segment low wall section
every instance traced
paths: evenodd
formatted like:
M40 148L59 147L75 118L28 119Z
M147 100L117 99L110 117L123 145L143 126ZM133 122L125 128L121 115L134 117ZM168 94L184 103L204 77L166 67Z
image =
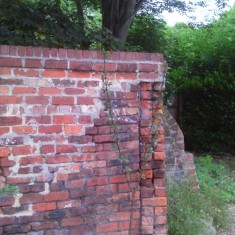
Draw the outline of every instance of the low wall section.
M162 122L153 115L153 109L162 112L162 104L154 104L161 92L164 80L165 67L162 55L143 53L108 52L106 56L105 70L111 82L109 95L102 93L102 73L104 69L104 59L101 52L12 46L0 46L0 187L7 184L14 185L19 189L16 196L0 196L0 234L55 235L130 234L166 234L166 209L165 172L164 164L165 156L163 146L164 141L163 128L154 131L152 123ZM132 170L126 175L119 154L113 143L116 137L120 143L121 151L127 158L126 164ZM158 143L153 145L146 159L146 146L155 135ZM109 112L110 100L118 128L114 128Z

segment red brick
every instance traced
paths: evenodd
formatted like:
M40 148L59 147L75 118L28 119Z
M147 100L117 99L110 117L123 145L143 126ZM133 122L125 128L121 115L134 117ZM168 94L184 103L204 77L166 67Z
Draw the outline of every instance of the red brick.
M117 79L133 80L136 80L137 78L137 74L135 73L117 73L116 78Z
M26 98L26 103L29 104L41 104L45 105L49 103L49 97L47 96L29 96L27 97Z
M62 209L66 208L77 207L81 206L81 201L76 199L77 200L71 200L67 201L57 202L57 205L58 209Z
M27 77L37 77L39 76L39 72L37 70L29 69L14 69L14 73L16 76Z
M31 125L38 124L50 124L51 122L51 117L49 116L27 116L26 119L26 123L29 124L33 124Z
M78 97L77 100L77 104L80 105L94 105L94 98L92 97Z
M108 184L108 180L107 177L98 177L96 178L92 178L87 180L87 185L88 187L93 186L100 185L104 185Z
M67 69L67 60L46 60L45 63L45 68L48 69Z
M17 134L32 134L36 133L36 128L31 126L14 126L16 127L12 127L13 132L15 132Z
M48 70L44 70L42 74L42 77L59 78L65 78L66 76L66 74L64 70L54 70L46 69Z
M130 220L130 212L119 212L115 213L112 213L110 216L110 221L119 221L126 220Z
M54 133L61 133L62 131L62 126L60 125L55 125L53 126L39 126L39 133L51 134Z
M43 162L43 156L34 156L30 157L24 157L20 159L20 165L25 166L23 165L34 164L42 164Z
M57 94L61 94L62 90L63 89L52 87L44 88L46 87L42 88L39 88L39 93L40 95L51 94L51 95L55 94L59 95Z
M83 164L83 168L87 169L91 169L95 168L99 167L97 168L105 167L106 165L106 161L96 161L92 162L84 162Z
M103 72L105 68L105 71L109 72L113 72L116 71L116 64L110 63L104 63L106 64L102 63L96 63L94 66L94 70L96 71Z
M85 184L85 180L81 179L77 180L69 181L66 182L66 187L69 188L80 188L84 186Z
M78 162L93 161L95 158L95 154L93 153L84 153L86 154L82 154L77 156L73 156L73 160L74 162Z
M82 71L92 71L93 65L93 63L92 62L76 61L71 61L70 64L70 68L71 70Z
M167 207L156 207L154 210L155 215L166 215L167 213Z
M118 223L116 222L110 222L112 223L104 224L97 224L96 228L96 232L99 233L101 233L114 232L118 230Z
M145 206L150 206L154 207L159 206L165 206L167 205L167 201L166 197L157 197L153 198L146 198L142 199L142 205Z
M0 226L11 225L13 225L15 222L15 217L2 217L0 221Z
M158 64L140 64L139 67L139 71L142 72L157 72L158 68Z
M96 135L98 136L94 136L94 142L97 143L109 143L110 141L110 143L114 142L114 136L112 135Z
M56 148L56 153L70 153L77 152L77 148L75 146L67 145L57 145Z
M68 192L52 192L50 193L49 193L45 195L44 196L44 201L60 201L67 200L68 198Z
M44 211L48 211L55 210L56 208L56 203L54 202L50 202L52 203L44 203L34 204L33 206L33 210L39 212Z
M14 196L10 195L5 195L7 196L0 196L0 206L12 206L14 204L15 200Z
M166 157L164 152L154 152L154 159L157 160L165 160L165 156Z
M109 183L122 183L127 182L127 177L124 175L117 175L113 176L110 176L109 181Z
M69 71L68 74L68 78L73 78L82 79L80 78L84 79L88 79L91 78L91 73L89 72L83 72L73 71Z
M2 58L4 57L0 58L0 67L20 67L22 66L22 62L21 58Z
M45 174L44 172L43 176L41 173L41 175L37 175L35 179L36 184L37 183L41 183L50 182L52 181L54 176L52 175L54 174L47 173Z
M23 98L22 97L14 96L1 96L0 99L0 104L19 104L23 102Z
M11 151L11 149L7 147L0 147L0 158L3 157L8 157L10 155Z
M80 124L91 124L91 117L89 116L79 116L78 121Z
M0 86L0 94L8 94L10 90L9 91L9 87L5 86Z
M27 193L29 194L25 194L20 198L20 202L21 204L32 203L36 203L43 202L43 195L38 193Z
M72 97L52 97L52 104L57 105L74 105L74 98Z
M84 223L84 219L81 217L78 217L74 218L66 218L61 220L61 226L63 227L72 226L76 226Z
M25 87L15 87L13 90L13 94L32 94L36 92L36 89L35 88Z
M124 73L131 72L137 72L137 64L135 63L121 63L123 64L118 64L117 67L117 71L120 72L126 72Z
M56 164L70 162L70 158L69 156L57 155L55 156L49 156L45 157L45 162L49 164Z
M67 134L80 134L82 131L83 130L83 126L81 125L65 125L64 128L64 133Z
M155 223L155 224L162 225L167 223L167 219L166 216L156 216Z
M85 144L92 142L92 137L90 136L72 136L68 137L68 142L70 143Z
M42 154L53 153L55 152L55 148L54 145L42 145L41 148L41 152Z
M26 155L31 154L35 152L35 148L32 146L28 146L29 145L25 146L16 146L12 148L12 152L14 156L22 155Z
M10 128L8 127L0 127L0 135L3 135L9 132L10 130ZM0 123L0 125L1 125L1 124Z
M64 91L65 94L70 95L75 95L84 94L85 93L85 89L73 88L65 88Z
M56 115L58 116L53 116L53 123L56 124L71 124L76 122L76 117L72 115Z
M25 67L28 68L42 68L42 61L39 59L26 59L25 62Z
M8 158L0 158L0 163L1 167L10 167L15 165L16 164L15 161L11 160L8 160Z
M7 68L1 67L0 70L0 74L3 75L11 75L11 68Z
M148 179L151 178L149 179L153 178L153 171L151 170L144 170L141 175L141 178L146 179Z

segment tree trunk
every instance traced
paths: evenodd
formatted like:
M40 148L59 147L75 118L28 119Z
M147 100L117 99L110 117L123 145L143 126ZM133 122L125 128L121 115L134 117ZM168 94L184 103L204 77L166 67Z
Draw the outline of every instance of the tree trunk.
M138 11L144 0L104 0L102 1L103 19L103 28L105 28L109 30L115 38L116 38L123 44L124 44L127 38L128 34L128 30L132 22L137 11Z

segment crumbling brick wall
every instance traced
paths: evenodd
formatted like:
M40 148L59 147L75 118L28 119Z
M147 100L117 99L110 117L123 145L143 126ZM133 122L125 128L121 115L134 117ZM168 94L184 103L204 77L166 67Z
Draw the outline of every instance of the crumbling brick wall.
M0 234L55 235L129 234L130 226L132 220L131 234L166 234L166 209L165 172L164 164L165 156L163 147L164 137L163 131L159 132L157 142L147 159L143 160L146 149L145 147L149 137L154 134L151 128L152 122L162 122L154 117L152 111L156 107L161 114L162 105L153 107L153 102L161 91L164 80L165 67L162 55L158 54L122 52L108 52L106 58L105 69L111 82L109 97L101 93L102 83L101 77L104 70L104 60L102 52L60 49L38 48L1 45L0 51L0 187L6 184L15 185L18 189L18 194L14 196L7 195L0 197ZM118 125L117 134L121 148L128 158L128 164L132 171L126 176L118 151L113 146L115 136L107 105L107 99L111 100Z

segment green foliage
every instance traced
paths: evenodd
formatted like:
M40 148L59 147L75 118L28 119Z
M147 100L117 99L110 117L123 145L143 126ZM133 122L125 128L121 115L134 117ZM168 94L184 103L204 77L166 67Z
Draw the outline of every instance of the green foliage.
M8 1L0 0L0 44L7 44L24 45L65 47L77 47L84 39L83 29L80 27L78 15L76 11L76 7L72 1L64 1L56 0L42 1L36 0L32 1L24 0L20 0L16 3L12 0Z
M206 192L207 190L212 188L216 191L217 191L220 196L220 200L221 200L228 203L235 203L235 184L234 177L231 172L225 164L219 164L214 162L212 156L208 155L204 157L200 157L196 159L196 167L198 178L200 184L201 190Z
M228 228L228 216L227 203L234 203L235 197L235 183L231 176L231 174L226 166L222 164L215 164L211 156L207 156L198 158L196 166L200 189L197 191L193 189L189 182L168 182L167 186L168 206L168 231L169 235L181 235L185 234L196 235L202 235L203 231L202 220L206 219L209 217L213 218L213 222L216 227Z
M8 185L8 184L4 186L5 187L0 188L0 196L11 195L16 195L18 193L18 189L14 186Z
M167 35L168 45L166 54L169 62L170 70L167 86L168 98L173 93L177 93L182 99L182 110L180 121L181 126L185 134L186 148L192 150L199 152L211 151L215 152L220 151L234 152L235 144L233 140L235 137L235 99L234 95L235 91L235 28L234 24L235 20L235 8L232 8L229 12L225 13L220 19L207 26L196 28L191 27L183 24L179 24L174 27L167 30Z
M129 32L127 40L127 44L126 46L128 50L133 49L131 50L137 51L158 52L163 52L165 45L165 33L166 23L162 20L157 19L153 17L153 15L142 13L135 18Z

